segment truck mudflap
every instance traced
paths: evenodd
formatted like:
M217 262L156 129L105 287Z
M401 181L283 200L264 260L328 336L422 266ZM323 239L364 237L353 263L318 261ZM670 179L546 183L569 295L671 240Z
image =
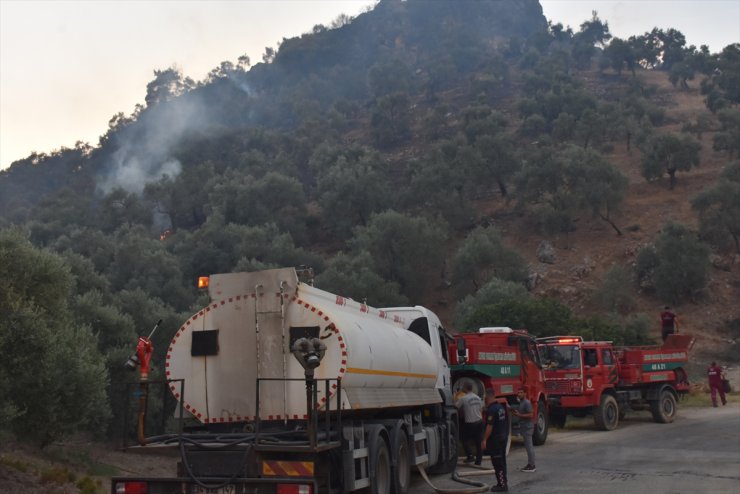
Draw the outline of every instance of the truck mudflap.
M318 494L318 484L315 478L283 477L257 478L223 478L219 477L198 479L198 481L185 477L163 478L151 478L113 477L111 484L111 494L116 494L122 492L144 492L148 494L274 494L278 492L287 492L299 494Z

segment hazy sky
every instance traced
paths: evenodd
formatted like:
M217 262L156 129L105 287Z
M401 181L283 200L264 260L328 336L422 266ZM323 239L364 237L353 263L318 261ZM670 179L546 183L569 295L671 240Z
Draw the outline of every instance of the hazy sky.
M341 13L356 15L375 2L371 0L232 0L226 1L176 0L0 0L0 170L35 151L48 152L63 146L72 147L78 139L96 146L99 136L106 132L109 119L118 112L131 113L137 103L144 103L147 83L153 79L153 70L176 66L187 76L199 80L224 60L235 62L240 55L247 54L254 63L259 62L266 46L276 47L279 40L308 32L316 24L329 24ZM740 42L740 0L542 0L545 17L575 29L597 9L602 20L608 21L612 34L621 37L643 33L655 26L676 28L684 33L689 44L708 44L713 53L730 43Z

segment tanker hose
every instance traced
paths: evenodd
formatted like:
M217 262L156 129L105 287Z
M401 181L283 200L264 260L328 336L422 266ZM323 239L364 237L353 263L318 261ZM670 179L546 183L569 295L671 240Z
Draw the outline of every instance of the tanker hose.
M180 435L178 438L179 446L182 463L188 474L189 478L201 487L207 490L217 490L230 484L240 473L238 470L232 475L221 483L215 484L208 484L197 478L193 471L187 458L187 451L185 447L185 443L191 444L203 449L209 449L213 450L220 449L241 443L254 441L256 434L240 434L232 438L227 435L212 435L193 437ZM243 465L246 463L251 447L245 447L244 456L240 464ZM292 434L296 431L284 431L272 435L277 436ZM214 440L220 443L211 447L203 441Z
M431 487L437 494L475 494L489 491L491 486L479 481L476 481L463 478L457 471L457 465L451 476L452 480L473 486L469 488L456 489L450 488L439 488L433 485L426 472L422 466L419 466L418 469L422 477L429 487ZM481 469L480 474L493 473L494 471L490 469Z
M177 441L178 444L182 442L196 446L200 449L207 450L218 450L244 443L251 443L253 440L253 435L240 435L227 441L220 439L217 436L209 441L218 443L213 445L203 442L210 439L202 438L195 439L185 436L181 436L173 438L175 440L166 440L165 444Z
M237 470L231 476L222 482L217 484L207 484L197 478L193 472L189 462L187 458L187 454L185 446L185 441L181 440L179 445L182 463L188 474L189 478L193 480L198 485L208 491L217 490L230 484L233 480L239 476L240 472L241 471ZM242 465L246 464L247 458L251 449L250 447L246 447L242 461L239 463Z

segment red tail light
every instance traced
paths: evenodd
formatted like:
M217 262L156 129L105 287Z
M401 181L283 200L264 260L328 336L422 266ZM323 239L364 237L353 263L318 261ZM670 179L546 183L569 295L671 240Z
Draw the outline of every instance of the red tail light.
M146 482L134 481L130 482L120 482L116 483L115 492L117 494L148 494L148 486Z
M308 484L278 484L276 490L276 494L313 494L313 489L312 485Z

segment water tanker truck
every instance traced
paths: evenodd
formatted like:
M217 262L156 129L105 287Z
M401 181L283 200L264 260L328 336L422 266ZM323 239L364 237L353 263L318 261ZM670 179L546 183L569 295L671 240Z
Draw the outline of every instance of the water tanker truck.
M656 423L670 423L675 419L677 400L690 389L686 369L688 354L695 340L691 335L675 334L669 336L662 345L623 347L616 347L610 342L585 341L579 336L556 336L537 339L544 366L546 390L550 401L550 418L553 425L563 427L568 415L582 417L592 413L596 427L602 430L613 430L629 410L650 410Z
M408 492L412 467L422 467L436 473L452 472L457 462L458 415L453 403L448 358L447 335L436 315L421 306L379 309L322 290L300 281L294 268L212 275L208 280L209 305L190 317L177 331L167 349L165 365L167 385L178 404L178 414L197 426L181 432L151 437L139 431L139 450L177 446L181 454L176 475L166 478L117 477L112 480L112 493L182 494L207 493L232 494L306 494L352 492L362 489L381 494Z

